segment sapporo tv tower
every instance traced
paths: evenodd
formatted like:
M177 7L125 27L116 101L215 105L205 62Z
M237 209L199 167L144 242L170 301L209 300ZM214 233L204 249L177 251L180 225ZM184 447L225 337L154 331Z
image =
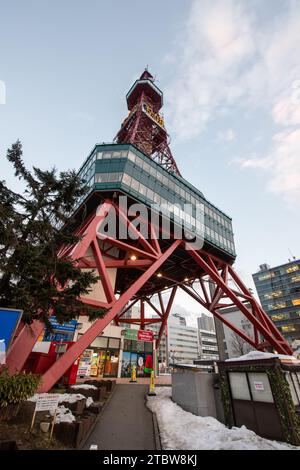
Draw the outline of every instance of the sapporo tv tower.
M74 230L83 237L77 245L64 247L59 256L71 256L83 270L96 270L100 279L90 294L82 300L91 306L107 308L107 314L95 322L57 361L44 375L41 391L48 391L112 320L116 323L136 323L144 330L153 323L160 323L157 345L158 348L176 293L181 289L257 350L273 350L283 354L291 354L291 348L233 269L235 253L231 218L207 200L202 193L182 177L170 150L164 119L159 113L163 103L163 94L156 85L151 74L146 69L139 79L133 84L126 97L129 113L123 122L113 144L96 145L80 169L80 174L89 186L89 193L79 205L75 214L76 223ZM149 217L146 235L134 225L134 217L121 206L119 196L126 196L128 205L142 203L149 212L153 204L169 208L175 205L179 208L172 214L170 236L166 237L162 228ZM20 368L20 354L24 362L30 351L43 325L33 325L36 337L20 334L12 348L8 363ZM252 325L252 335L248 335L229 322L219 311L225 306L236 306ZM112 210L117 216L118 228L130 229L131 237L121 237L117 229L115 236L103 235L101 228L104 220ZM203 241L201 248L175 237L175 228L184 221L194 235L201 232ZM140 316L136 318L122 318L128 309L140 301ZM158 315L154 318L146 318L145 303ZM202 217L196 216L195 207L202 207ZM193 208L191 212L185 212L185 204ZM153 294L158 295L158 303L153 303ZM167 217L162 208L162 217Z

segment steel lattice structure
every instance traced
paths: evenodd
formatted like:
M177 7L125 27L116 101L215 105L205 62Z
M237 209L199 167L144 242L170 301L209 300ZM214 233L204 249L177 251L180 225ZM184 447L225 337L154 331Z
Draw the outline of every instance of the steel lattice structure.
M151 158L157 161L158 163L169 171L181 175L169 146L169 140L167 132L165 128L163 117L158 113L163 104L163 98L162 93L154 83L153 77L146 69L138 80L136 81L126 96L129 114L123 122L119 131L115 138L116 143L122 143L124 142L133 144Z
M157 113L162 103L161 92L153 88L153 77L146 70L135 84L127 96L128 107L135 110L123 124L117 136L118 144L98 146L83 167L87 174L92 167L95 174L94 185L88 197L75 213L75 218L78 222L74 230L81 237L81 241L73 246L62 247L59 256L69 256L83 269L94 269L101 278L101 296L87 297L82 299L85 303L98 307L104 307L108 310L105 316L95 321L90 327L57 361L44 375L40 391L48 391L110 322L139 324L142 330L154 323L160 324L157 342L158 347L163 333L177 292L182 290L240 336L257 350L274 350L283 354L292 354L289 345L234 270L233 265L235 258L234 252L206 239L201 249L184 240L175 237L175 223L171 224L171 235L166 238L160 225L147 218L147 237L134 225L135 217L124 211L116 195L129 193L132 203L136 202L136 190L130 192L124 182L128 183L126 175L129 167L131 173L138 173L138 162L147 163L147 158L157 173L160 165L165 176L169 174L175 185L185 184L187 188L193 188L180 176L170 151L166 152L167 143L165 130L162 138L156 139L152 124L151 130L142 115L146 91L150 89L156 92L150 97ZM21 369L44 326L41 322L34 322L31 327L23 326L8 352L7 363L11 371ZM236 306L253 327L252 335L248 335L225 318L222 314L222 307ZM118 229L125 228L135 236L125 239L117 235L112 237L103 232L103 225L108 215L113 213L117 215ZM106 168L116 171L116 165L123 165L123 177L118 166L119 183L103 182L104 175L110 175ZM141 305L139 318L123 318L126 311L138 301ZM150 318L145 315L145 304L155 312L156 318ZM164 141L164 152L157 151ZM117 164L113 159L115 152L119 159ZM135 162L129 161L135 151ZM208 289L208 283L214 285L213 289ZM156 294L159 302L153 302ZM204 196L198 191L199 199ZM158 163L151 163L152 157Z

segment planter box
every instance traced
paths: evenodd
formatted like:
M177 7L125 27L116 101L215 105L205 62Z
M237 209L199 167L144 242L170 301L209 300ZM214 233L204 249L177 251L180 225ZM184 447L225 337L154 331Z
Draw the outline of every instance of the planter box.
M87 412L89 413L84 414L76 424L77 424L76 431L76 435L75 446L77 449L80 448L85 441L89 432L90 432L92 426L93 426L97 416L96 414Z
M98 387L95 389L88 389L77 387L79 388L73 389L71 386L68 390L68 393L76 393L81 394L87 398L89 397L93 398L94 401L100 401L106 398L106 393L107 389L103 387Z
M63 405L71 411L74 416L78 416L82 414L84 411L86 404L86 398L81 399L73 403L65 402L60 403L60 406Z
M95 402L91 404L89 408L88 407L89 412L96 414L99 414L103 407L103 402Z
M0 451L5 450L19 450L19 448L16 441L12 440L2 440L4 441L0 441Z
M64 444L69 447L75 447L76 436L77 430L77 424L76 422L70 423L60 422L62 423L56 423L54 427L54 432L56 439L63 443Z

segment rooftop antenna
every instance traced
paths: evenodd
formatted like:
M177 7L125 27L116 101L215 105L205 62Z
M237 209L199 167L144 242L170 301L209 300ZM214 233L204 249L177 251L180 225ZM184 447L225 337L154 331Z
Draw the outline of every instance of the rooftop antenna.
M297 259L296 258L291 251L289 247L288 249L290 254L293 260ZM290 260L289 259L289 261L290 261Z

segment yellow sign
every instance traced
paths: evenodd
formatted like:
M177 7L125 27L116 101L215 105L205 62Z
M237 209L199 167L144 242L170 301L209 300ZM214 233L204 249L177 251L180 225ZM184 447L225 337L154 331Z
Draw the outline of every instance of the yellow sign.
M150 381L150 385L148 395L150 396L154 396L156 395L155 391L154 376L154 371L152 371L151 374Z
M159 114L154 112L151 107L150 105L144 103L143 106L143 111L153 119L159 126L164 127L164 120Z
M137 382L136 377L136 367L137 366L133 365L131 371L131 378L130 382Z

